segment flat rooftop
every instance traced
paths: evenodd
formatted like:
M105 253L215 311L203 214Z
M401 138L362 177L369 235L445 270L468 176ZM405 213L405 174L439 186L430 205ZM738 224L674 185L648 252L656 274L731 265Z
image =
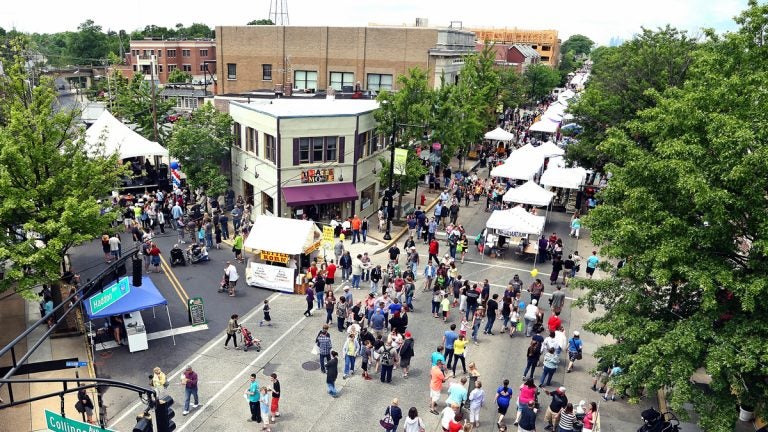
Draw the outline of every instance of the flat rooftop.
M376 100L354 99L259 99L246 103L233 101L231 104L277 118L322 117L352 116L370 112L379 108L379 104Z

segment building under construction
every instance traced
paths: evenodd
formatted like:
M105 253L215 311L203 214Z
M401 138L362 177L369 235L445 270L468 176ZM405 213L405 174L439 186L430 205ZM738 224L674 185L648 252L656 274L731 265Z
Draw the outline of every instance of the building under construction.
M534 49L541 55L540 61L553 67L557 67L559 62L560 50L560 41L557 30L527 30L515 28L476 28L470 30L476 34L477 43L482 43L487 42L506 45L522 44L531 46Z

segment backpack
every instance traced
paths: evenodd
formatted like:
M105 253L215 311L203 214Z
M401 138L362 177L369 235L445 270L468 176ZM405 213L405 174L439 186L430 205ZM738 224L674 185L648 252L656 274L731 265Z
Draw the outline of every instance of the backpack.
M389 349L388 350L385 346L383 352L380 353L380 360L382 365L388 366L393 364L393 361L391 352L391 348Z

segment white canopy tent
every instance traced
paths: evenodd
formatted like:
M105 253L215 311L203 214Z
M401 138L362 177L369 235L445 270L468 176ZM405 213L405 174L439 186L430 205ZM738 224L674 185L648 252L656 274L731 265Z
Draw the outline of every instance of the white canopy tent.
M544 117L543 119L533 124L529 129L529 131L534 132L540 132L554 134L557 130L559 126L560 121Z
M264 251L275 252L294 255L303 253L321 240L322 232L312 221L276 217L272 216L260 215L255 221L244 243L244 247Z
M546 141L540 145L536 148L542 156L549 158L558 156L562 156L565 154L565 150L559 147L551 141Z
M144 156L142 157L153 156L168 158L168 150L159 144L143 137L118 120L107 111L105 110L87 131L85 137L86 145L90 152L94 154L100 150L102 144L107 155L116 151L121 159Z
M538 152L525 150L521 148L513 152L504 164L496 167L491 170L491 176L522 180L529 180L540 170L543 165L544 159Z
M515 207L507 210L497 210L492 213L486 224L487 229L494 229L509 233L517 233L526 235L531 234L540 235L543 231L545 223L545 216L536 216L531 214L521 207Z
M503 201L534 205L537 206L548 206L555 194L546 190L532 181L529 181L518 187L509 189L503 196Z
M580 167L572 168L564 168L550 167L541 175L540 183L545 186L556 187L568 189L578 189L584 182L586 178L586 170Z
M484 136L485 139L491 140L506 141L510 141L514 139L515 135L499 127L491 131L487 132Z

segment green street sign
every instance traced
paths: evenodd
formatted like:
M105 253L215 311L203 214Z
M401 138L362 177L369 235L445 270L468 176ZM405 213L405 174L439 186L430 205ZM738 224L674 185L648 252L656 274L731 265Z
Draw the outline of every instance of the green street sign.
M114 431L79 421L63 417L46 409L45 411L46 423L48 430L55 432L114 432Z
M101 292L92 296L89 300L91 308L91 313L94 314L99 312L113 304L119 300L130 292L130 285L128 277L123 277L114 284L106 288Z

